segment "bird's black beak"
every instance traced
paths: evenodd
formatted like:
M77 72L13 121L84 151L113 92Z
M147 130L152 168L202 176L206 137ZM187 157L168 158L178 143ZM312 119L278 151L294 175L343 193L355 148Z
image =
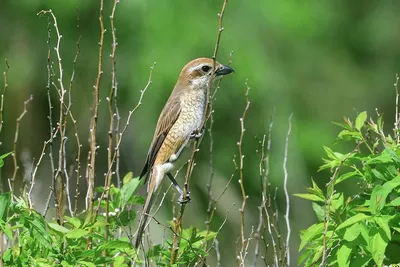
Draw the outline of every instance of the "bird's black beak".
M231 73L235 71L230 67L225 65L222 65L222 66L218 68L215 72L216 77L217 76L226 75Z

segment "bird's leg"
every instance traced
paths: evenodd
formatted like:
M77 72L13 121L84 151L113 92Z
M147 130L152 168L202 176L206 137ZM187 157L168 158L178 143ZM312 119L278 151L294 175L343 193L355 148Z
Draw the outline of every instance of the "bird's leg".
M202 137L204 135L206 127L204 125L201 130L202 131L195 130L197 131L195 131L190 135L190 139L198 139Z
M174 177L169 171L167 174L167 175L170 180L180 195L178 201L180 204L185 203L187 203L191 201L190 197L190 193L188 192L187 191L185 199L183 195L183 191L182 189L177 182Z
M190 137L186 139L177 152L171 155L169 159L169 162L173 162L177 160L179 157L182 151L186 146L190 138Z

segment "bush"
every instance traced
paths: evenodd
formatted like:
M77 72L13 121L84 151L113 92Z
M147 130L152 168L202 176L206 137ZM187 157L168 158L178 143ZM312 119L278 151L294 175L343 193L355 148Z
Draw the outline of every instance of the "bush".
M333 173L324 193L314 181L306 194L295 194L299 197L312 201L312 205L319 222L301 232L301 239L300 250L304 250L298 262L310 266L317 264L332 266L382 266L400 262L400 215L398 211L400 207L400 141L397 125L393 136L384 132L383 121L383 115L379 114L376 122L368 118L366 112L361 112L353 123L350 119L345 118L343 123L337 123L342 129L338 135L336 143L349 142L354 148L350 151L342 154L328 147L324 147L327 157L319 170L329 170ZM338 184L356 182L358 189L357 193L349 197L335 189Z

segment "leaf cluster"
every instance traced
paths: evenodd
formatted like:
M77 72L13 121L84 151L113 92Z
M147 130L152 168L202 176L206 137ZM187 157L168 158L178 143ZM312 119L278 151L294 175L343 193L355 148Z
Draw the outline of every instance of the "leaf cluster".
M136 211L132 208L143 205L143 198L135 194L141 183L138 178L132 178L132 173L128 173L124 178L123 185L120 189L114 186L110 188L110 200L100 199L94 203L101 211L108 203L109 207L108 221L105 213L98 212L94 220L84 212L80 215L65 217L62 225L46 221L40 213L30 207L25 199L13 196L11 192L0 194L0 234L4 233L6 240L6 248L2 259L4 266L102 266L106 265L119 266L129 266L137 254L132 244L133 237L131 229L136 218ZM204 248L207 241L215 237L214 233L201 232L194 228L182 229L177 265L197 261L199 256L208 255ZM164 244L154 245L147 253L147 258L161 266L167 266L170 259L170 247L172 241L167 239ZM96 192L100 194L104 193L105 187L97 187Z
M326 187L325 192L312 180L312 187L307 188L308 193L295 195L304 199L310 200L319 221L301 232L301 242L299 250L303 251L298 263L309 267L318 264L333 266L379 266L400 263L400 216L399 212L400 204L400 150L398 134L395 130L393 137L384 133L383 124L383 115L379 115L376 122L368 118L366 112L361 112L353 123L350 119L345 118L343 123L337 123L342 129L338 135L335 143L349 142L354 148L344 154L325 146L326 157L320 170L330 174L330 180ZM334 187L343 182L350 184L353 182L357 187L357 193L348 196Z

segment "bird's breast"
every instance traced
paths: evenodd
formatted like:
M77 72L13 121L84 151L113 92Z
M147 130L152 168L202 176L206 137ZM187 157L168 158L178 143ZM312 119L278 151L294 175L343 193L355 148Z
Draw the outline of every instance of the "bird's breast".
M179 120L180 119L184 129L185 134L189 135L198 130L201 126L202 121L203 121L206 104L206 93L201 90L195 90L186 93L182 98L181 101L182 108Z

